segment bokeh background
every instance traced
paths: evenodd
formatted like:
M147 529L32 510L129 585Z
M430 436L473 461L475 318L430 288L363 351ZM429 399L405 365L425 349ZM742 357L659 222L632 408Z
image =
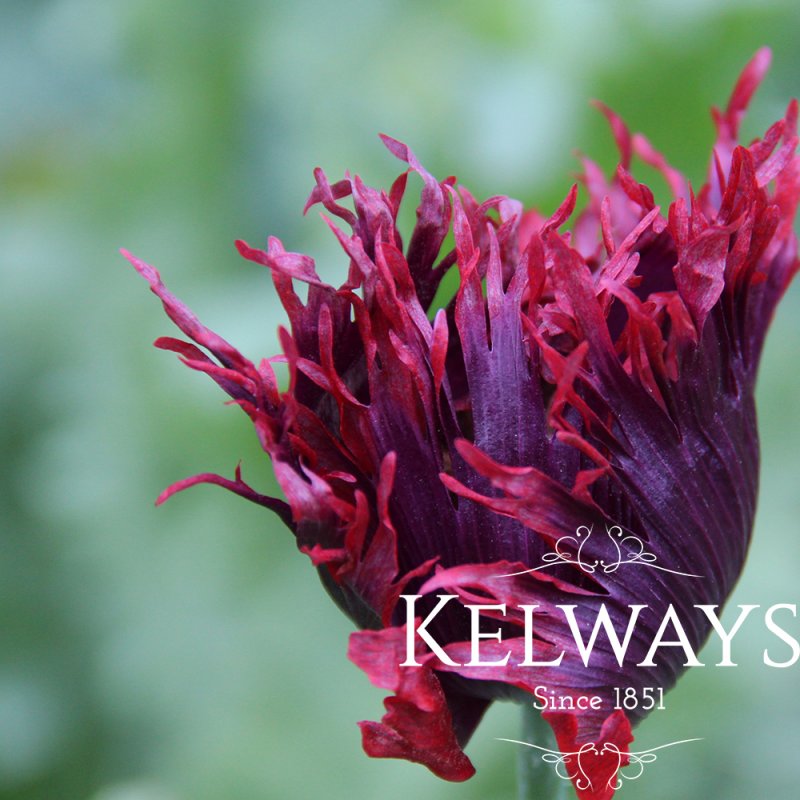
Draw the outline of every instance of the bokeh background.
M344 657L350 624L329 603L306 559L269 513L213 487L200 487L156 510L152 501L167 483L202 470L230 474L240 458L248 479L264 492L275 487L246 418L206 379L149 346L155 336L173 333L157 302L116 251L122 245L161 267L170 286L209 324L255 358L277 352L276 329L283 318L267 273L234 254L234 237L258 243L277 233L289 249L310 252L331 281L344 274L345 262L316 213L300 216L317 164L335 179L348 168L383 186L401 170L377 140L379 130L409 142L434 175L456 174L479 198L503 192L550 211L559 203L579 166L573 151L589 152L609 170L616 164L611 137L588 99L603 98L700 184L712 135L708 105L725 101L739 69L761 44L773 47L775 63L744 128L748 138L762 132L800 91L800 15L796 3L684 0L661 2L487 2L253 0L0 0L0 448L0 799L5 800L249 800L316 797L442 800L515 797L515 748L494 738L518 735L517 708L494 707L468 747L479 774L465 785L446 785L415 764L370 760L362 754L356 720L380 718L382 694ZM737 637L738 668L693 670L636 733L642 747L696 736L704 741L666 751L638 783L625 786L619 798L783 798L793 796L800 776L800 668L770 671L759 662L768 640L756 618ZM761 504L750 562L732 603L800 602L797 483L800 476L800 286L794 285L779 312L765 352L759 391L763 453Z

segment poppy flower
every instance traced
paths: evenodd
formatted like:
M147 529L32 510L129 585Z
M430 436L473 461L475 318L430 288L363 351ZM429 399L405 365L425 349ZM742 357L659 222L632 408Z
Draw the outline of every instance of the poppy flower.
M339 289L322 282L310 257L289 251L274 237L263 251L237 241L242 256L268 268L292 328L279 330L283 355L254 364L200 321L166 289L155 269L128 254L188 341L162 337L155 346L176 352L188 367L207 373L249 416L287 500L266 497L245 483L238 468L233 479L205 473L173 484L159 499L198 483L215 483L274 511L294 534L331 596L360 629L350 639L349 657L390 694L381 722L360 722L366 753L421 762L445 780L465 780L475 771L462 749L493 699L553 700L544 712L562 753L575 755L565 766L582 800L604 800L615 794L617 771L630 761L631 726L645 716L647 704L613 709L614 691L670 688L712 630L712 619L695 608L722 606L743 568L754 519L759 457L753 390L762 344L776 305L798 267L793 221L800 191L800 163L795 155L797 104L749 147L737 143L740 120L770 61L764 49L744 68L725 111L712 111L717 133L707 181L697 193L642 135L631 135L620 119L603 105L622 157L611 180L587 159L582 177L589 199L569 231L563 230L576 209L577 185L549 218L501 195L479 202L452 178L436 180L405 145L384 135L384 146L408 167L386 192L369 186L356 176L331 183L320 169L305 210L319 205L350 266ZM660 171L675 198L664 212L630 170L634 156ZM410 172L422 179L416 222L405 243L397 223ZM621 637L636 614L623 660L607 627L597 633L588 665L574 633L589 633L603 615ZM435 309L442 279L452 270L459 280L454 298ZM289 389L280 388L271 363L288 362ZM665 631L679 619L682 629L676 642ZM298 283L308 286L305 303L295 291Z

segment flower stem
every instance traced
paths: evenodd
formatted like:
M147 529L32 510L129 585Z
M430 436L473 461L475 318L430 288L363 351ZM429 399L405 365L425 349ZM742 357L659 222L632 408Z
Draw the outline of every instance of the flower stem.
M565 800L573 796L570 783L558 777L553 765L545 763L541 758L542 753L534 748L520 747L518 758L518 772L519 800ZM542 719L541 713L530 704L524 704L522 708L522 741L551 749L558 749L550 726Z

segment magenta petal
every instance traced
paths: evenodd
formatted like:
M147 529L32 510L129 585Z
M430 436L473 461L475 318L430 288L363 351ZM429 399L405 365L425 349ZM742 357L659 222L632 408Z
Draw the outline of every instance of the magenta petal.
M387 710L381 723L361 722L364 748L368 755L378 757L402 758L424 764L433 772L446 780L463 781L472 776L475 770L459 745L454 732L452 719L441 684L430 666L410 667L397 666L405 659L405 628L387 628L380 631L364 631L352 634L350 639L349 658L365 671L375 685L392 691L395 695L384 702Z

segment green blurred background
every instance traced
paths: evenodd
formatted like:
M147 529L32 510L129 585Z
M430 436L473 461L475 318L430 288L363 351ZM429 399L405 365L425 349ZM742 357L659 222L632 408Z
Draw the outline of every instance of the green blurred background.
M255 358L277 352L276 327L283 319L267 273L234 254L234 237L256 244L276 233L290 249L312 253L330 281L342 277L346 264L316 213L300 216L317 164L334 180L347 168L384 187L400 170L375 135L381 130L408 142L435 175L456 174L479 197L505 192L548 211L558 205L578 168L573 150L591 153L609 170L616 163L611 138L589 99L604 99L700 184L712 136L707 106L724 102L741 65L764 43L774 48L774 65L744 129L748 138L762 132L800 91L799 16L795 3L677 0L666 2L361 2L162 0L0 0L0 197L2 470L0 532L0 800L258 800L262 798L514 798L516 749L494 737L518 735L517 708L497 705L468 747L479 774L465 785L446 785L415 764L370 760L362 754L356 720L380 718L382 694L344 657L350 624L329 603L309 565L270 514L212 487L197 488L156 511L152 502L164 485L200 470L230 474L241 457L247 479L264 492L275 486L246 419L209 381L149 346L155 336L174 333L155 299L116 252L123 245L161 268L170 286L209 324ZM642 748L696 736L705 741L666 751L620 798L783 798L794 796L800 771L800 668L770 671L759 662L766 637L754 619L737 639L739 669L694 669L667 698L668 711L652 715L636 733ZM734 602L767 604L800 601L798 540L800 285L786 297L768 341L759 390L763 452L762 489L754 549Z

